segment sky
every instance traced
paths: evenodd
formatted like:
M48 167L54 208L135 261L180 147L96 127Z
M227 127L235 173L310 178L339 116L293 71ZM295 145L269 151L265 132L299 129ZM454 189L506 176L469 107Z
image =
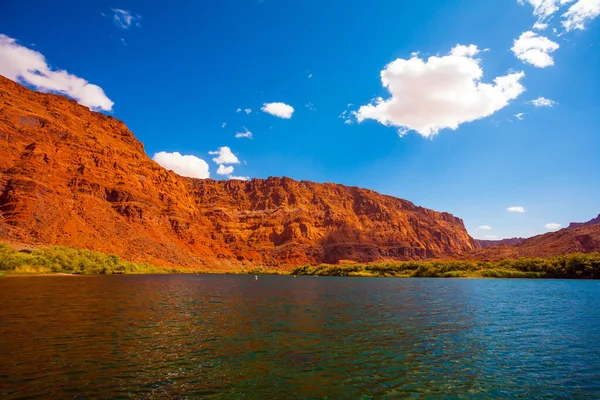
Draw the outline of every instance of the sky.
M572 221L588 221L600 211L600 0L423 0L419 1L299 0L221 0L164 2L111 0L61 1L3 0L0 6L0 74L40 91L62 93L95 110L120 118L144 144L146 153L160 164L182 175L216 179L247 179L274 176L363 187L409 200L418 205L451 213L463 219L471 236L482 239L526 237L566 227Z

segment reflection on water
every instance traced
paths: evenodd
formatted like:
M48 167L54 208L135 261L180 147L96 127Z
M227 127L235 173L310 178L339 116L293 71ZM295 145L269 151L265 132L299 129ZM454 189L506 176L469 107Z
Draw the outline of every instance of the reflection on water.
M124 397L213 398L400 398L410 395L439 398L541 398L600 398L600 314L598 310L599 281L470 280L283 277L224 276L96 276L92 277L36 277L0 279L0 398Z

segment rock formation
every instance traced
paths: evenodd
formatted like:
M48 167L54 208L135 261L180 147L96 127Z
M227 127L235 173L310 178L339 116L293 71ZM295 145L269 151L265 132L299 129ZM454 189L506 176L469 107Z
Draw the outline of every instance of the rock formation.
M143 146L120 120L90 110L63 96L35 92L0 76L0 239L29 244L61 244L117 254L129 260L221 270L238 268L243 265L279 266L283 269L307 263L336 262L340 260L371 261L385 259L415 259L462 254L479 247L466 231L461 220L449 214L418 207L408 201L379 194L374 191L328 183L320 184L283 178L254 179L250 181L201 180L182 177L159 166L145 154Z

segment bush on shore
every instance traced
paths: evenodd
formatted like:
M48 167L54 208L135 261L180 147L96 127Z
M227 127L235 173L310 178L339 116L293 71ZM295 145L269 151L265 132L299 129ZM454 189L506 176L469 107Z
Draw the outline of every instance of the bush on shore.
M55 246L24 252L18 251L6 244L0 243L0 271L5 274L61 273L76 274L124 274L147 273L175 273L184 271L173 268L163 268L144 263L135 263L123 260L114 254L103 254L98 252L61 246Z
M575 253L545 258L531 258L509 259L496 262L461 260L411 261L402 262L398 261L377 263L332 265L306 266L297 268L291 273L297 275L348 276L395 277L484 277L507 278L569 278L600 279L600 253L593 253L585 254Z

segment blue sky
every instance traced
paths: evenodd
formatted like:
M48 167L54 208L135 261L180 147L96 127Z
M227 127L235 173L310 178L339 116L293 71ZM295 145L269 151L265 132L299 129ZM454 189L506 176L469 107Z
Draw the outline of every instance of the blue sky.
M446 1L266 0L181 1L166 4L152 1L58 1L4 0L0 10L0 73L40 90L64 91L87 105L121 118L144 144L150 158L161 151L167 166L202 174L208 166L210 178L287 176L297 179L365 187L463 218L470 233L479 239L537 235L573 221L585 221L600 213L600 45L599 0L573 0L561 5L559 0ZM47 80L40 82L26 72L41 62L36 54L45 56ZM284 105L266 105L281 102L294 108L289 119ZM61 90L64 78L77 84ZM235 138L235 134L251 131L252 137ZM510 212L507 208L519 206L526 212ZM382 71L391 85L382 87ZM172 158L174 151L189 157Z

